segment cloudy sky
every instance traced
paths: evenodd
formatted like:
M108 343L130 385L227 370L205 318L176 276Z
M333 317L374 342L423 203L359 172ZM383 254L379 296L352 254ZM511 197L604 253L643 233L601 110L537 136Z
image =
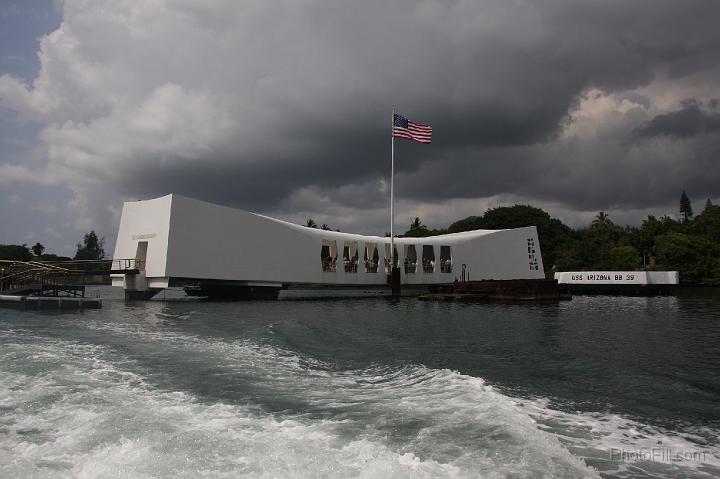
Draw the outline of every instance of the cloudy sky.
M391 110L395 108L410 119L433 125L433 145L396 142L397 226L402 231L415 215L434 228L494 206L527 203L542 207L574 226L586 224L601 209L617 222L636 224L649 213L675 215L680 192L685 188L699 211L707 197L720 202L720 5L716 0L407 0L387 1L251 0L150 0L1 0L0 5L0 243L43 243L53 252L73 254L75 244L91 227L107 238L111 254L122 202L177 193L302 223L309 217L343 231L379 234L387 232Z

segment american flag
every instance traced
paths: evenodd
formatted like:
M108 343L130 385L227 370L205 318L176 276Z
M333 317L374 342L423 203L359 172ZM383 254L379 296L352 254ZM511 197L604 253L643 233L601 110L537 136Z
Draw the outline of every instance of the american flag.
M425 144L431 144L432 127L428 125L412 122L408 120L404 117L398 114L394 114L393 125L393 137L409 139Z

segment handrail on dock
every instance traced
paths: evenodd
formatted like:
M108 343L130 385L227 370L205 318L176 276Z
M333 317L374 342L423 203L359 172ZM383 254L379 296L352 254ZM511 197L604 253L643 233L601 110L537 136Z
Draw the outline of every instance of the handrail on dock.
M143 269L145 262L144 260L132 258L125 259L113 259L110 270L139 270Z
M57 296L61 293L75 297L84 295L86 276L100 275L104 276L113 273L138 273L144 266L144 260L133 259L81 260L57 261L46 262L40 261L0 260L0 293L20 294L20 292L44 296Z
M34 294L42 296L58 296L62 293L75 297L84 296L85 286L85 276L83 271L74 271L59 267L49 267L36 262L12 261L0 260L2 266L9 264L8 268L0 267L0 293L6 292L10 294Z

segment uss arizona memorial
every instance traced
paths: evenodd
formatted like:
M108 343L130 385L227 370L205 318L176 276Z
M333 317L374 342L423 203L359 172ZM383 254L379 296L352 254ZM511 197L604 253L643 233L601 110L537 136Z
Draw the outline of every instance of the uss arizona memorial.
M315 229L264 216L171 194L151 200L130 202L124 204L113 258L133 258L124 269L114 269L113 286L124 287L127 297L148 297L166 287L185 287L187 292L205 295L245 294L250 296L275 295L282 288L312 286L387 286L391 265L391 241L390 237L368 236ZM536 227L502 230L480 230L422 238L395 238L395 255L403 285L449 285L464 272L476 279L543 279L544 273Z

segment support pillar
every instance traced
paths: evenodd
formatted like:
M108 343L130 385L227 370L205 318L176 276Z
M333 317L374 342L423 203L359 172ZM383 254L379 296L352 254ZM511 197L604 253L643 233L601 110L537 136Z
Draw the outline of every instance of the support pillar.
M149 288L145 273L141 271L142 272L130 274L126 273L124 277L123 285L124 289L124 295L126 300L147 300L151 298L160 291L156 288Z
M399 266L393 266L391 270L391 288L393 297L399 297L401 293L401 274Z
M143 301L151 299L154 296L161 290L159 289L148 289L144 290L124 290L125 301Z

